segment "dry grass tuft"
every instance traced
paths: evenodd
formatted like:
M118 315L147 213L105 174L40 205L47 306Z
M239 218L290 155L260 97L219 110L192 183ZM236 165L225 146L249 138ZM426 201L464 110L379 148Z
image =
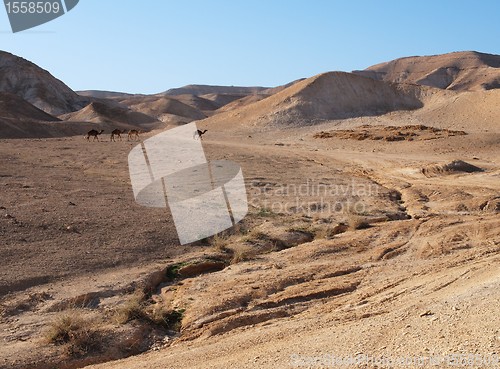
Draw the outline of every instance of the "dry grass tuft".
M252 247L244 245L240 245L236 246L232 249L233 253L231 264L235 264L241 262L250 260L255 256L255 252Z
M104 346L105 336L102 328L103 322L94 318L85 317L79 311L69 311L52 322L46 334L46 338L48 342L59 345L67 345L67 352L70 357L81 357L89 354L102 352Z
M113 315L114 321L119 324L125 324L134 320L140 320L151 324L178 331L180 328L180 324L184 311L183 309L173 310L158 304L150 305L147 301L146 295L141 292L137 292L115 311Z
M220 252L226 252L228 251L227 246L228 242L228 238L226 235L222 234L215 234L210 241L211 246L217 251Z
M179 331L181 327L181 321L184 313L184 309L168 309L164 306L160 306L159 308L155 308L150 310L146 312L146 316L148 321L156 325L161 326L168 329Z
M113 315L113 319L116 323L120 324L124 324L132 320L145 318L146 315L144 311L145 307L144 301L147 296L142 292L138 291L132 295L130 299L129 299L117 309L115 311Z

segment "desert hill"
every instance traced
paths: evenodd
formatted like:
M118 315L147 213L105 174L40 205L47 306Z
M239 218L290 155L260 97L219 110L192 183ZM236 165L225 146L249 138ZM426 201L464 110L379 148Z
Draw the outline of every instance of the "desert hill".
M96 90L83 90L81 91L76 91L77 95L88 97L101 99L126 98L140 96L147 96L147 95L127 93L123 92L110 91Z
M433 126L437 127L455 129L478 132L497 132L500 128L500 89L495 89L486 91L467 91L459 93L449 94L444 95L440 94L434 98L430 98L425 107L419 110L414 113L414 118L419 119L421 123L425 123L432 122Z
M153 117L140 112L134 111L122 106L114 104L95 101L78 111L58 116L63 120L67 121L101 123L105 123L118 126L122 128L133 128L140 126L147 128L157 125L159 121Z
M387 83L349 73L339 72L328 72L298 82L269 97L238 109L227 112L208 119L206 124L226 124L230 126L241 124L250 125L264 125L268 124L284 126L310 125L320 121L370 115L377 115L396 110L418 109L424 105L421 100L424 93L423 89L417 86Z
M59 119L51 115L46 113L18 96L10 93L0 92L0 118L6 118L14 120L33 121L59 121Z
M260 93L259 94L255 94L249 95L243 97L232 101L218 108L218 113L224 112L232 110L243 107L264 99L272 95Z
M207 94L200 96L208 100L213 102L217 107L217 109L218 109L237 100L243 99L249 96L256 96L260 95L260 93L258 94L254 93L250 94L220 94L215 93L211 94ZM269 95L263 95L263 97L267 97Z
M212 94L240 94L245 95L257 93L267 89L267 87L261 87L257 86L253 87L233 86L226 86L204 85L199 85L195 84L193 85L188 85L178 88L170 89L161 94L174 96L177 95L190 94L199 96L203 95Z
M52 76L49 72L22 58L0 50L0 91L15 94L40 109L52 115L58 115L74 111L80 109L88 103L88 99L77 94L61 81Z
M406 57L375 65L361 71L354 71L353 73L379 80L391 82L406 82L452 90L488 90L500 87L500 56L472 51L456 52L442 55Z
M162 121L171 116L175 116L183 118L184 122L205 118L206 116L197 108L186 104L173 98L165 96L159 96L151 95L153 96L139 97L134 97L127 99L121 99L117 101L127 106L134 111L148 115Z
M162 95L171 96L191 106L198 108L207 115L213 115L213 112L227 105L239 100L243 100L235 106L242 106L247 104L247 97L251 96L250 101L255 101L266 97L272 94L271 89L267 87L220 86L204 85L188 85L183 87L170 89L164 92Z
M207 115L211 112L218 109L220 107L215 102L205 98L204 97L191 94L185 94L181 95L169 96L183 103L199 110Z
M16 95L8 93L0 93L0 137L10 138L31 137L43 136L48 137L53 136L56 130L51 133L47 132L47 122L54 122L59 121L59 119L44 112Z
M95 123L83 122L62 121L58 118L48 114L16 95L7 93L0 93L0 138L4 139L21 138L25 139L30 138L57 138L80 135L95 127Z
M190 85L183 87L166 91L165 94L172 96L187 104L198 108L208 115L213 115L212 111L218 110L217 113L234 109L262 100L291 86L304 79L299 79L286 84L271 88L263 87L246 87L224 86L194 85Z
M267 89L262 91L257 94L248 95L228 103L220 107L218 110L219 114L221 112L228 111L245 106L264 99L270 96L282 91L287 88L299 82L305 80L303 79L296 80L286 84L272 88Z

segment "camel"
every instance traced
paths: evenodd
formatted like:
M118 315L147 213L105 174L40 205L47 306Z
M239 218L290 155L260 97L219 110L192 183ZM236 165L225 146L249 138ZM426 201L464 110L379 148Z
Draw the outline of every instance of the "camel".
M89 131L85 137L89 142L90 137L93 136L93 141L95 141L97 139L99 142L99 138L98 136L102 134L104 131L105 130L98 131L94 129L93 129Z
M202 135L206 133L209 130L205 129L206 130L202 131L198 129L199 130L195 131L195 134L194 132L193 138L196 139L196 137L199 137L200 140L202 140Z
M127 131L123 130L116 129L112 131L111 134L110 142L113 141L115 142L115 136L117 136L121 142L122 139L121 134L125 133Z
M130 140L133 136L135 141L135 139L139 139L139 134L144 132L141 130L137 130L133 129L135 130L130 130L128 133L128 140Z

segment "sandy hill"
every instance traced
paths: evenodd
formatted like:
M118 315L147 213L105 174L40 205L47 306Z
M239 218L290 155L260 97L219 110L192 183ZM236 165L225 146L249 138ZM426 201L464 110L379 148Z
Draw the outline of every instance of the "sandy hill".
M257 95L257 93L245 94L240 94L220 93L213 93L211 94L207 94L200 96L208 100L213 102L217 107L218 108L220 108L234 101L244 98L248 96L252 96Z
M44 112L16 95L7 93L0 93L0 139L7 139L45 138L60 137L64 137L78 135L82 135L91 129L95 127L95 123L75 122L66 122Z
M307 78L301 78L285 84L284 85L276 86L278 87L269 88L258 93L260 94L269 95L267 96L272 95L281 91L289 87L306 79Z
M259 94L255 94L249 95L246 96L233 101L220 107L217 111L219 113L228 111L243 107L247 105L249 105L262 100L270 96L271 95L260 93Z
M119 99L120 104L125 105L135 112L142 113L164 122L181 123L189 122L195 120L203 119L207 116L202 111L194 106L191 106L182 102L175 98L165 96L151 95L149 96L137 97L133 97L126 99Z
M417 86L398 84L392 84L344 72L329 72L312 77L299 82L265 99L232 111L227 112L208 119L206 124L223 124L228 126L241 125L262 125L271 124L281 126L289 126L308 125L327 120L369 115L376 115L395 110L416 109L422 107L422 89Z
M24 137L51 136L54 134L47 134L47 122L52 122L59 121L59 119L44 112L16 95L8 93L0 93L0 138L19 138Z
M183 94L179 95L170 96L181 102L194 108L198 109L206 114L208 112L216 110L219 106L215 102L200 96L195 95L191 94Z
M500 89L495 89L486 91L467 91L450 95L448 94L429 100L424 108L415 112L414 118L419 119L420 123L427 123L432 122L432 125L438 127L464 130L471 132L498 132L500 128Z
M372 66L362 71L354 71L353 73L379 80L394 82L406 82L453 90L486 90L500 87L500 56L470 51L465 52L456 52L442 55L406 57Z
M160 122L153 117L140 112L134 111L122 106L116 104L100 102L93 102L80 110L72 113L61 115L60 118L66 121L85 122L102 123L113 124L119 127L125 128L129 126L134 127L140 126L147 127L151 127L156 125Z
M61 81L52 76L49 72L22 58L6 52L0 51L0 91L15 94L27 101L38 108L52 115L57 115L74 111L80 109L88 103L88 99L77 94Z
M0 92L0 118L27 121L25 120L34 121L59 121L59 119L53 116L48 114L16 95L15 94Z
M164 92L163 94L168 95L176 95L191 94L200 96L210 94L244 94L244 95L256 93L267 89L267 87L260 87L256 86L254 87L232 86L223 86L201 85L187 85L183 87L170 89Z
M299 79L283 85L272 88L265 89L256 94L252 94L244 96L232 101L229 101L223 105L219 107L217 113L228 111L242 107L264 99L281 91L305 79Z

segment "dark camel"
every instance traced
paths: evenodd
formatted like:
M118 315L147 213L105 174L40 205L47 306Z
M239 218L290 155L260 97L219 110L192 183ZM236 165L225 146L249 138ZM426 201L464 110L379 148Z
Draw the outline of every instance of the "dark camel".
M86 136L86 138L89 142L90 137L93 136L93 141L95 141L97 139L99 142L99 138L98 136L102 134L104 131L105 130L98 131L94 129L93 129L89 131Z
M205 129L206 130L202 131L198 129L195 133L194 132L193 138L199 137L200 139L201 141L202 139L202 135L206 133L209 130Z
M130 130L128 133L128 140L130 140L133 136L134 140L136 139L139 139L139 134L143 132L142 130L137 130L133 129L135 130Z
M122 139L121 134L125 133L127 131L123 130L116 129L112 131L111 134L110 142L113 141L115 142L115 136L117 136L121 142Z

